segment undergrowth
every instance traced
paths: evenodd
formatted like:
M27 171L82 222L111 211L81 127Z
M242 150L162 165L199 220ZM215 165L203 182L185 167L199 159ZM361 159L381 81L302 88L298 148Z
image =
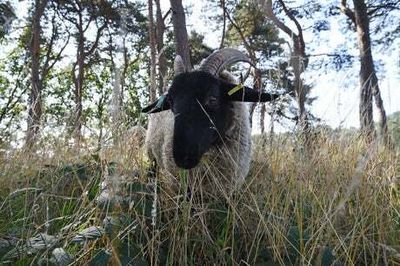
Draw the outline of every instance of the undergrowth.
M140 146L129 147L119 146L95 153L89 149L78 152L59 145L46 145L33 154L20 150L2 150L0 161L0 261L4 264L27 265L31 264L56 265L234 265L392 265L400 264L400 215L399 188L400 166L398 152L365 143L356 137L341 138L329 136L318 136L308 148L301 147L292 137L277 136L273 139L257 138L254 143L251 171L243 185L233 188L217 175L200 176L195 171L182 171L181 175L172 180L160 172L156 175L149 173L150 167Z

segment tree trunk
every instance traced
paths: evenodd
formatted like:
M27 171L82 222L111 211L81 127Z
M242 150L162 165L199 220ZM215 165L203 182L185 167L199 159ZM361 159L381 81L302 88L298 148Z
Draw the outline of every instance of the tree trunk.
M372 94L373 87L372 80L372 75L374 72L374 65L373 65L369 32L369 22L366 5L363 1L354 0L354 11L356 24L357 28L358 42L360 54L360 71L359 75L360 89L360 98L359 111L361 132L371 138L374 133Z
M272 112L270 118L271 119L270 124L269 139L269 143L270 147L272 147L274 140L274 127L275 123L274 122L275 116L275 112Z
M261 134L264 134L265 132L265 118L266 108L265 103L261 103L260 118L260 126Z
M126 41L124 37L123 44L123 64L121 76L121 91L120 104L121 108L124 104L125 82L126 76L128 69L129 66L128 49L126 46Z
M48 0L39 1L41 0L35 0L35 4L34 13L32 19L32 31L31 54L31 90L29 98L29 106L27 122L26 145L27 147L31 147L35 143L40 127L40 122L42 114L42 94L43 80L40 76L40 38L42 29L40 23Z
M188 37L186 26L185 15L184 10L182 4L182 0L170 0L172 12L172 19L175 41L176 53L181 56L185 65L186 70L190 70L192 68L190 59L190 55Z
M393 144L391 137L390 137L387 123L387 119L386 112L384 108L383 101L381 97L380 90L378 83L378 79L376 75L376 72L372 77L373 81L372 82L376 84L373 88L373 93L375 101L375 104L378 110L380 119L380 132L385 145L391 147Z
M304 61L306 56L304 46L302 45L303 41L298 37L292 37L293 41L294 49L292 52L291 59L290 61L293 68L295 78L294 80L294 84L298 106L298 124L301 132L304 134L308 131L309 126L305 104L307 91L304 89L304 85L301 76L305 69L305 65Z
M293 46L293 51L291 52L291 56L290 63L293 68L294 76L295 77L294 82L297 104L298 102L298 124L303 140L307 142L308 137L307 134L309 126L309 123L305 106L306 99L307 95L307 91L304 89L304 85L302 80L301 75L305 70L307 66L307 58L305 52L305 43L303 37L302 28L298 21L294 16L293 13L288 10L285 4L282 0L278 0L282 7L286 15L296 26L297 30L297 34L293 31L276 16L273 11L272 4L272 0L260 0L261 7L265 10L266 16L280 29L288 35L289 35L292 40Z
M253 84L253 88L257 90L261 90L262 88L262 82L261 71L257 68L253 68L253 73L254 79ZM249 112L250 114L250 127L252 128L253 123L252 121L255 109L258 103L254 103L250 104ZM255 65L256 63L255 59L252 54L250 54L250 58L253 64Z
M96 52L102 32L107 27L107 20L100 26L97 17L91 17L87 20L83 19L86 15L84 2L76 0L75 2L77 7L77 21L73 22L76 28L77 32L76 36L77 48L76 61L72 70L72 76L74 84L74 100L75 104L74 123L74 131L75 145L79 148L82 137L82 127L84 122L83 113L83 95L85 75L85 71L94 61L89 57ZM88 46L88 43L85 37L85 34L93 20L97 27L97 31L95 35L95 41Z
M77 78L73 72L74 78L74 86L75 84L74 93L75 108L74 119L74 133L75 143L78 147L81 141L82 119L82 95L84 76L85 61L84 34L82 22L82 17L80 13L79 16L78 38L77 55L77 61L78 73Z
M353 0L354 6L354 12L356 28L357 28L358 42L360 54L360 105L359 107L360 123L361 132L371 139L374 135L373 107L372 100L374 96L375 102L378 109L379 110L381 134L386 144L389 144L389 138L387 124L386 114L380 92L372 55L369 25L369 19L366 5L364 0Z
M165 26L163 17L161 11L160 0L155 0L156 6L156 40L158 56L158 67L159 71L158 76L158 89L160 96L164 92L166 85L164 82L167 72L167 63L165 54L164 49L164 36Z
M152 0L148 0L148 13L149 21L148 25L149 33L150 55L150 92L149 90L150 96L150 102L151 102L155 101L156 97L156 89L157 91L156 84L156 44L154 28L153 7L153 5Z
M122 98L121 89L121 80L122 82L121 73L121 69L119 66L113 65L112 69L114 73L113 88L112 93L110 113L112 129L112 133L113 139L114 144L117 144L119 140L122 116L122 101L121 96Z

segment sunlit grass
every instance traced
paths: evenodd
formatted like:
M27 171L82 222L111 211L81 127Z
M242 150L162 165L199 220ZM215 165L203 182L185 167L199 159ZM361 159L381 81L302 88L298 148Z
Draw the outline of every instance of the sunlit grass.
M0 168L2 183L0 190L0 255L3 261L24 264L43 262L63 265L54 248L62 248L66 255L65 263L85 264L91 262L97 265L135 264L204 265L254 265L259 263L273 265L330 265L334 262L340 265L371 265L400 263L400 218L399 185L400 168L398 153L372 144L367 145L357 136L337 136L318 134L308 148L301 147L293 136L281 135L273 138L255 138L251 171L244 184L235 189L228 183L229 177L218 176L210 162L208 175L200 175L194 171L184 171L174 179L161 173L155 177L148 174L149 163L143 155L142 141L125 142L97 153L89 148L79 152L61 145L48 145L34 154L16 150L3 153ZM40 234L54 236L56 240L35 248L26 244L27 240ZM101 197L106 191L108 200L101 202Z

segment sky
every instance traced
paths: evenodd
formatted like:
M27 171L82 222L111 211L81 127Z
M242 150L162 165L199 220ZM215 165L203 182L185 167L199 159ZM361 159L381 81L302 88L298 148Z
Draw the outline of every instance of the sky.
M359 85L358 81L359 63L355 59L355 64L352 68L337 72L333 70L329 70L325 73L319 73L312 71L307 71L304 76L305 81L314 85L310 95L318 97L311 107L311 112L327 124L334 128L339 127L359 127L358 109L359 99ZM391 114L400 110L400 42L397 43L397 50L391 51L373 51L374 60L380 60L383 64L383 69L378 73L379 83L384 104L387 114ZM218 48L221 32L211 30L213 27L203 18L204 14L202 11L205 5L205 1L185 0L183 5L193 12L186 16L188 32L194 29L205 36L205 43L214 48ZM311 33L306 31L304 36L307 48L312 48L312 54L332 53L336 47L346 42L346 38L340 30L340 25L337 18L330 20L330 30L320 36L315 36ZM169 9L169 0L161 0L162 9ZM358 49L351 49L350 53L355 56L358 56ZM377 110L374 110L374 118L378 122ZM281 33L281 37L288 39L288 35ZM311 25L302 25L304 29ZM283 126L282 130L290 129ZM297 0L298 3L303 2L303 0ZM269 121L267 118L266 122L268 125ZM338 19L345 19L344 15L343 17ZM254 129L257 132L259 128ZM353 37L356 38L355 32Z
M338 72L332 70L328 70L324 73L320 71L307 71L303 77L307 84L313 84L311 95L318 98L311 107L311 112L318 117L324 122L334 128L339 127L359 127L358 116L359 90L358 77L359 65L356 59L354 67ZM383 67L378 73L379 83L384 104L387 114L389 114L400 111L400 80L400 40L397 44L393 46L398 48L392 51L377 51L373 50L374 59L383 63ZM219 46L221 31L213 31L214 26L209 24L211 22L204 18L204 13L205 1L188 0L184 0L184 7L191 11L191 14L186 14L187 27L189 32L193 29L205 36L205 43L212 48L216 48ZM330 21L330 30L318 36L306 31L304 35L307 49L312 50L312 54L332 53L336 47L346 42L346 38L340 30L339 20L336 18ZM27 11L26 1L21 1L19 5L15 5L18 17L25 16ZM170 6L169 0L161 0L161 6L164 11L168 10ZM358 50L350 46L349 53L358 57ZM282 125L280 129L278 125L278 131L291 130L290 125ZM254 133L258 133L260 127L255 123ZM268 129L269 120L267 115L266 122L266 126ZM281 33L282 38L289 38L285 34ZM311 25L302 25L304 29ZM304 0L296 0L301 3ZM374 115L378 114L375 109ZM345 19L344 16L339 19ZM354 41L356 37L354 33Z

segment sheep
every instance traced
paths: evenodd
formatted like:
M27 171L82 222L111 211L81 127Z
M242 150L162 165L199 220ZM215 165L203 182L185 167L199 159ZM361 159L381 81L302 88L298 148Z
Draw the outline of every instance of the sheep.
M177 55L174 64L175 76L168 91L156 101L145 107L142 111L149 114L149 118L145 144L148 155L162 169L174 177L180 169L187 169L198 170L202 173L209 171L211 165L215 166L213 174L218 173L229 181L233 181L233 184L239 184L243 182L249 171L251 156L251 139L250 114L246 102L265 102L275 100L279 95L259 91L237 84L230 73L223 71L225 67L241 61L250 63L248 57L238 50L230 48L226 48L216 51L203 61L198 69L188 72L185 69L182 59Z

